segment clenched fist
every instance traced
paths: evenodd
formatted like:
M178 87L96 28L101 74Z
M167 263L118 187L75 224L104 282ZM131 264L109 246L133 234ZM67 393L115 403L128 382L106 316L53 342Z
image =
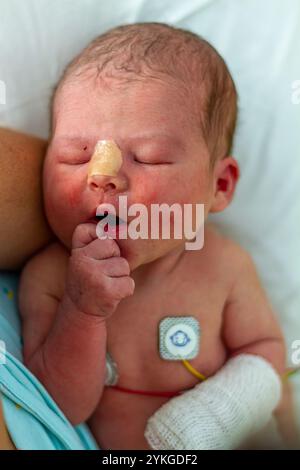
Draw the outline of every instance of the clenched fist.
M92 223L84 223L77 226L73 234L72 241L72 249L68 267L66 283L66 293L79 310L85 313L106 318L113 314L121 300L133 294L135 285L134 281L130 276L130 269L127 260L120 255L120 250L115 240L111 239L98 239L96 232L96 225Z

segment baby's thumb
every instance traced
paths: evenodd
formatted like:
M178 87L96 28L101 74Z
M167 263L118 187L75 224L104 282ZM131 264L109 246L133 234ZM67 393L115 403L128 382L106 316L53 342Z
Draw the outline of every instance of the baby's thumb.
M91 223L82 223L77 226L74 231L72 238L72 247L73 249L80 248L84 247L91 243L93 240L97 239L96 227L95 224Z

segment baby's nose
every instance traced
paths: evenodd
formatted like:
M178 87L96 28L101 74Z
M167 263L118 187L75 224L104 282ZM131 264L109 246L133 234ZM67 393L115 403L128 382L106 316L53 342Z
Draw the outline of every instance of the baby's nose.
M113 177L105 175L95 174L93 174L89 176L88 181L88 185L91 190L96 191L102 190L105 192L112 190L120 191L124 189L124 182L122 177L121 176L117 177Z
M122 155L119 148L114 141L106 140L99 140L96 145L88 168L88 173L87 184L90 189L96 191L100 189L105 191L112 190L122 191L127 187L127 182L124 176L119 171L122 165Z

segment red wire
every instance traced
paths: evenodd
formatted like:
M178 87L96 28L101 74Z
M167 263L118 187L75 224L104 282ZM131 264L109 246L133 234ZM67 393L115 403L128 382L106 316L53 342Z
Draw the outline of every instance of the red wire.
M110 386L111 389L115 389L115 390L127 393L137 394L144 395L162 397L173 397L177 396L181 394L185 391L174 392L168 391L160 391L162 392L151 391L135 390L129 389L115 385L114 386Z

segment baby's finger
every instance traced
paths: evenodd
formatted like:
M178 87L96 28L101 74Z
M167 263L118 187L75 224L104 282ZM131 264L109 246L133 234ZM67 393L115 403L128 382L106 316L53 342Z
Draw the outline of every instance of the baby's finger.
M84 254L89 257L100 260L112 257L120 257L120 249L118 245L114 239L107 238L103 239L99 239L97 235L96 228L95 224L91 223L85 223L77 226L74 232L72 240L72 249L74 250L79 249L84 250Z
M120 300L131 295L133 295L135 287L135 283L133 279L129 276L125 276L123 277L109 278L113 285L114 289L116 289L116 292L118 292L118 297Z
M84 252L84 256L85 255L96 260L102 260L113 257L120 257L120 249L118 245L115 240L107 238L103 240L96 238L87 245L84 245L80 250Z
M72 248L81 248L89 244L94 240L98 238L96 232L96 228L95 224L91 223L82 223L77 226L74 231L72 238Z
M111 277L117 277L128 276L130 273L130 269L128 261L125 258L121 257L111 257L110 259L104 260L101 264L101 269L103 273Z

